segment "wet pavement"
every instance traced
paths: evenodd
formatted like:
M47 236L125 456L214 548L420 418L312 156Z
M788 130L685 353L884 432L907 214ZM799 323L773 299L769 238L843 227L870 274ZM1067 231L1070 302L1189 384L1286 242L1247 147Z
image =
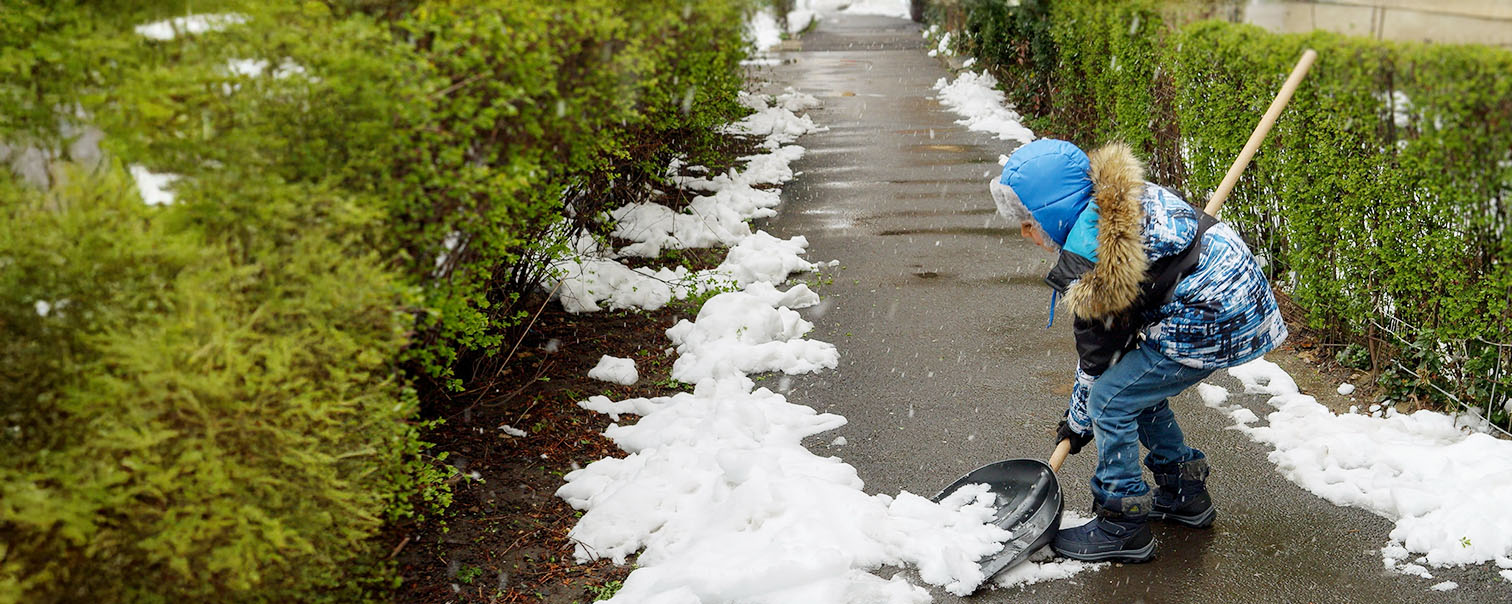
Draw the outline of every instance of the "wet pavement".
M761 68L756 75L819 97L825 105L809 114L830 130L798 140L809 152L793 167L802 173L785 187L783 212L761 226L776 236L806 235L811 261L839 260L840 265L825 270L818 288L824 304L804 312L817 326L811 337L834 343L842 354L838 369L792 379L791 400L848 417L849 425L812 439L811 449L841 457L858 469L869 493L911 492L928 496L978 465L1005 458L1048 457L1055 424L1064 410L1076 360L1068 318L1046 330L1049 291L1041 280L1054 258L1018 237L1017 228L995 216L986 181L1014 145L954 124L956 117L934 100L933 82L949 74L941 60L927 56L917 24L881 17L841 17L823 23L777 66ZM936 602L1421 602L1506 601L1508 591L1493 569L1433 569L1434 580L1385 573L1379 554L1392 524L1365 511L1331 505L1283 479L1266 457L1269 450L1228 429L1225 414L1205 408L1193 391L1171 401L1191 444L1206 451L1214 468L1210 486L1220 512L1216 526L1206 531L1156 525L1157 558L1149 564L1117 566L1022 588L986 589L966 600L933 588ZM1059 473L1069 509L1088 512L1093 454L1074 455ZM1232 399L1265 416L1264 399L1240 393L1238 383L1221 372L1209 380L1233 391ZM1430 592L1429 586L1447 579L1461 584L1451 592ZM828 444L843 435L847 445Z

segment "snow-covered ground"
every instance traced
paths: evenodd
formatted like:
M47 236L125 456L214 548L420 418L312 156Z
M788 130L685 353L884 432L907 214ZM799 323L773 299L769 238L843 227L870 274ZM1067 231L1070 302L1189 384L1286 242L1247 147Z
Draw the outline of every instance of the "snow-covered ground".
M619 421L624 413L641 416L633 425L612 424L604 433L630 456L599 460L569 474L556 494L584 513L571 534L579 560L607 558L621 563L637 552L636 567L611 602L918 603L931 601L928 591L898 573L886 579L873 573L884 567L911 567L922 581L961 595L972 592L984 581L976 560L999 549L1006 532L991 524L993 497L980 488L965 488L938 504L913 493L866 494L854 468L837 457L819 456L802 446L802 439L845 425L843 416L818 412L754 382L756 372L808 373L836 367L840 356L833 345L803 337L814 327L795 310L819 304L819 297L804 284L779 289L791 275L820 267L802 257L808 242L802 236L784 240L750 228L749 219L773 215L781 191L755 186L785 183L795 177L788 164L802 157L804 149L791 143L801 135L822 129L800 113L818 103L814 97L790 90L775 97L744 95L740 100L756 111L728 131L765 139L763 153L745 158L745 168L712 175L697 167L674 165L681 187L707 193L678 213L656 204L635 204L611 211L616 236L636 242L616 250L579 240L576 253L559 259L553 283L567 309L580 312L621 307L655 308L693 293L715 291L693 320L683 320L667 332L677 354L671 378L694 385L693 391L665 397L616 401L597 395L579 404ZM626 256L654 256L667 249L729 245L727 259L716 269L691 273L683 269L629 269L616 260ZM1099 566L1053 559L1046 553L999 576L997 585L1019 585L1067 577Z
M1268 404L1276 409L1261 418L1249 409L1229 402L1229 393L1219 385L1201 384L1198 391L1207 406L1226 412L1235 422L1233 428L1274 449L1268 456L1284 477L1333 504L1365 509L1396 523L1381 551L1385 569L1432 579L1430 568L1495 562L1507 580L1512 576L1512 520L1504 512L1512 497L1512 442L1479 431L1471 416L1457 417L1426 410L1403 415L1390 406L1335 414L1311 397L1300 393L1294 380L1276 364L1261 359L1227 371L1242 383L1245 392L1269 395ZM1452 581L1432 586L1439 590L1454 589Z

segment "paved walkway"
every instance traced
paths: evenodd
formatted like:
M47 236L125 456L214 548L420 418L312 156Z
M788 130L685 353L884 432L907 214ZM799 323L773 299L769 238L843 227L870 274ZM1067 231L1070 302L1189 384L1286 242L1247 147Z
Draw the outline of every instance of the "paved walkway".
M763 227L778 236L807 235L810 260L840 260L820 292L826 303L805 313L818 325L814 337L837 344L842 354L840 368L794 380L793 400L848 417L850 424L811 443L816 452L830 451L856 467L871 493L932 493L975 466L1003 458L1049 456L1053 427L1064 409L1075 360L1069 320L1045 330L1049 292L1041 280L1052 259L995 216L986 181L1011 145L965 129L933 97L932 83L948 74L940 61L927 56L916 24L880 17L847 17L824 23L764 76L820 97L826 105L810 115L831 130L799 140L810 152L795 167L802 174L785 188L783 212ZM972 602L1401 602L1495 601L1506 593L1486 569L1438 572L1434 581L1386 574L1379 555L1391 524L1362 510L1335 507L1284 480L1266 458L1267 449L1224 427L1228 421L1189 393L1172 401L1192 444L1207 451L1215 471L1210 483L1221 514L1213 531L1156 527L1157 559L1150 564L1118 566L1024 588L981 592ZM1068 509L1089 511L1093 454L1075 455L1060 472ZM1427 586L1441 580L1459 581L1458 590L1432 593ZM1264 418L1263 399L1234 395ZM1211 380L1237 393L1237 382L1224 375ZM936 602L968 602L935 589ZM847 437L846 446L828 447L835 435Z

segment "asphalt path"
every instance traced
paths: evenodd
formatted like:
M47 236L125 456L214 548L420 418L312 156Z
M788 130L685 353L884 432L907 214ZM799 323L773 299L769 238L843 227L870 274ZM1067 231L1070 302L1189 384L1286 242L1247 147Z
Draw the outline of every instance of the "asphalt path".
M755 70L777 90L787 85L816 96L825 104L808 114L830 130L798 140L809 152L793 166L801 174L784 189L785 206L761 226L778 237L807 236L810 260L839 261L818 278L823 304L804 313L817 327L810 337L834 343L842 354L839 368L786 381L791 400L845 416L850 423L809 443L816 452L837 455L856 467L869 493L910 492L927 496L979 465L1005 458L1046 458L1052 447L1053 427L1064 411L1076 360L1068 319L1047 330L1049 291L1041 280L1054 258L1018 237L1017 228L996 217L986 183L1015 145L955 124L956 117L934 99L933 83L950 74L944 62L928 56L917 24L881 17L839 17L825 22L781 54L782 64ZM1492 569L1434 569L1434 581L1385 572L1380 554L1392 524L1363 510L1333 506L1285 480L1267 459L1268 449L1227 428L1229 420L1188 392L1171 401L1191 444L1206 451L1214 470L1209 484L1220 513L1214 529L1202 531L1156 524L1157 558L1148 564L1117 566L1022 588L986 589L967 599L933 589L936 602L1413 602L1506 601L1508 591ZM1086 452L1069 459L1059 474L1068 510L1090 511L1089 480L1096 455ZM1237 382L1221 372L1210 378L1263 418L1268 409L1262 397L1240 394ZM1441 580L1455 580L1461 587L1444 593L1427 589Z

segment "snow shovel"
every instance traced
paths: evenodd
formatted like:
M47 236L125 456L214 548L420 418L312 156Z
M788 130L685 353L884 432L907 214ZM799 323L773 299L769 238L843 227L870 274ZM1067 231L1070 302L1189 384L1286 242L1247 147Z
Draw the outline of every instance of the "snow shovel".
M1059 528L1063 505L1062 495L1055 474L1069 453L1071 441L1060 442L1047 464L1037 459L1016 459L994 462L976 469L955 481L934 497L933 501L938 502L964 486L972 484L986 484L996 499L993 523L1010 533L1001 550L978 561L984 576L984 584L1001 571L1021 563L1053 540Z

